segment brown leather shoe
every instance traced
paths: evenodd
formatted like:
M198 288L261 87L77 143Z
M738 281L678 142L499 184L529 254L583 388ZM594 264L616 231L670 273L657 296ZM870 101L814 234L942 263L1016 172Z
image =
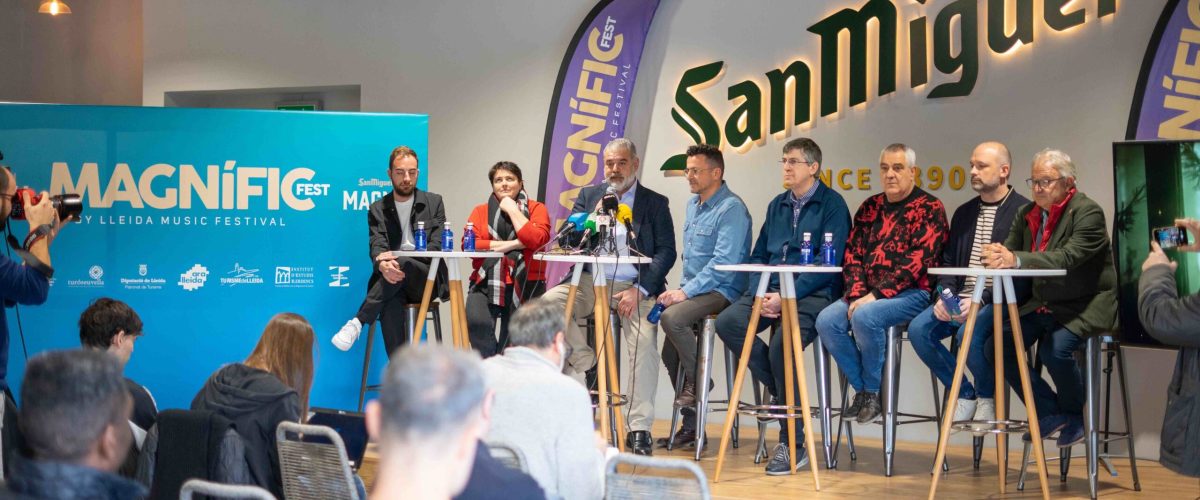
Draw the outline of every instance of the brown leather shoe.
M674 404L679 407L692 407L696 405L695 384L691 380L685 381L685 383L679 395L675 400Z

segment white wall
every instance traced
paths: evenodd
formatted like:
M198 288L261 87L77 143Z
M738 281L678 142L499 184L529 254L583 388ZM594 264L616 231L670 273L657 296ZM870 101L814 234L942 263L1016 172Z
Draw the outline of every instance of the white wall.
M0 101L11 101L86 104L139 105L142 100L142 0L117 0L68 2L73 8L73 14L54 16L36 13L40 2L21 0L0 0Z
M536 186L547 109L565 47L592 1L421 2L278 0L196 2L165 0L145 5L144 102L162 106L164 92L329 85L362 85L361 110L428 113L431 117L430 154L426 164L430 188L447 196L449 219L460 222L487 191L483 173L492 162L506 158L523 166L530 191ZM782 139L771 137L743 154L727 151L729 185L746 200L759 225L768 200L781 189L775 163L783 140L809 134L823 146L826 168L872 167L882 146L900 140L916 148L920 165L964 165L974 144L989 139L1005 140L1014 151L1016 183L1028 176L1029 157L1049 145L1071 153L1082 170L1080 187L1112 212L1111 141L1122 139L1141 58L1163 0L1120 2L1117 15L1096 21L1094 0L1077 0L1070 8L1088 8L1088 23L1063 33L1051 32L1038 18L1035 42L1002 57L989 53L982 37L980 78L971 96L935 101L923 97L933 85L909 89L906 56L899 59L898 91L827 119L819 118ZM643 184L670 196L677 228L682 223L688 191L682 179L662 177L657 168L666 158L683 150L690 140L669 118L677 82L684 69L715 60L727 61L723 79L698 95L719 116L729 112L724 90L742 79L753 79L766 90L765 72L803 58L818 75L819 38L804 29L841 7L862 5L860 1L797 2L782 0L736 3L713 0L663 0L652 30L635 93L629 135L643 146ZM1129 350L1139 449L1141 456L1155 457L1166 383L1173 365L1174 351ZM918 411L931 407L926 371L910 351L904 362L905 404ZM948 3L943 0L923 5L900 1L901 47L905 47L907 21L923 13L933 16ZM900 439L934 440L932 425L902 429ZM973 193L937 190L951 210ZM671 400L664 372L660 386L659 413L665 417ZM852 208L880 187L876 179L872 190L844 192ZM678 283L678 265L670 281Z

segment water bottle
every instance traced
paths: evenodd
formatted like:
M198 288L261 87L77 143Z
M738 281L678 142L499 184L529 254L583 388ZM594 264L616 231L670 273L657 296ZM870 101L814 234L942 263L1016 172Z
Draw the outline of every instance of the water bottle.
M800 246L800 250L799 265L813 265L813 248L811 240L811 232L803 232L803 240Z
M453 234L450 222L446 222L443 229L442 238L442 242L441 246L443 251L453 251Z
M649 312L647 316L647 320L652 324L658 324L660 318L662 313L666 307L663 303L656 303Z
M462 237L462 250L468 252L475 252L475 240L476 236L473 222L469 222Z
M837 259L835 253L835 248L833 242L833 234L828 232L824 234L824 241L821 247L821 264L824 266L837 266Z
M414 232L415 248L416 251L427 251L427 234L424 222L418 222L416 231Z
M961 314L959 297L955 295L952 289L947 287L943 287L939 285L937 290L947 312L951 317ZM953 326L959 324L953 320L950 322Z

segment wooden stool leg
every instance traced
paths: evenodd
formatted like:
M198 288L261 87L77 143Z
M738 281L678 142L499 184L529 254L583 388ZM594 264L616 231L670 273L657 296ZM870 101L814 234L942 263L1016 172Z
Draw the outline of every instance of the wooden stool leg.
M1006 419L1006 411L1007 387L1004 383L1005 377L1003 360L1004 356L1003 351L1004 340L1003 331L1003 306L1000 301L1003 296L1000 278L992 278L993 294L993 333L995 369L995 386L994 397L996 420ZM999 490L1000 494L1005 494L1007 486L1008 456L1008 435L1004 433L996 433L996 451L997 455ZM963 345L965 349L970 350L970 345Z
M601 351L607 364L608 385L613 392L619 392L619 373L617 367L616 350L613 333L612 315L605 313L602 327L598 323L597 328L598 334L602 337L604 345ZM621 451L625 451L625 445L622 437L626 435L624 413L620 411L612 412L613 424L617 437L618 447ZM606 287L604 297L598 296L596 302L602 304L604 311L610 311L611 303Z
M1049 486L1042 440L1042 436L1039 425L1027 361L1017 305L1015 301L1015 295L1011 277L1004 277L1004 284L1006 295L1013 301L1007 303L1014 343L1014 350L1018 359L1018 367L1029 423L1029 427L1043 498L1049 500ZM1003 359L996 359L997 364L1001 364Z
M813 478L815 490L820 491L819 474L815 459L812 455L814 448L813 425L809 395L807 389L807 375L804 363L803 355L802 333L798 322L796 301L792 288L794 284L790 273L786 273L781 282L785 281L784 286L788 287L791 298L785 299L784 315L791 325L790 331L791 343L793 350L793 358L799 386L801 411L804 425L804 434L806 450L809 454L809 465ZM793 434L790 442L794 442L798 437Z
M607 286L600 285L594 287L595 293L595 298L593 306L593 316L596 323L594 330L594 343L597 354L597 369L598 401L597 414L599 415L601 435L610 438L611 429L608 409L609 405L608 394L608 386L609 382L607 370L608 363L601 357L605 355L602 351L606 344L603 323L607 321L608 311L603 308L603 294L607 293ZM622 443L618 442L613 445L620 447Z
M419 320L419 325L413 325L414 337L419 342L422 336L426 321L426 316L429 310L432 296L432 292L435 287L437 273L441 258L434 257L431 261L417 316Z
M971 305L961 345L966 347L959 350L954 374L950 390L943 413L949 417L942 419L938 444L930 490L928 498L934 500L939 480L942 474L939 472L943 465L947 449L950 430L952 424L955 404L960 392L963 374L975 324L980 307L979 300L974 300Z
M781 302L781 309L784 313L781 319L781 328L778 334L783 335L782 346L784 353L784 376L785 382L784 395L785 404L788 408L784 424L787 428L789 439L789 474L794 474L797 460L796 447L797 437L795 432L794 405L795 383L794 379L795 355L792 343L791 327L786 310L787 306L786 302Z
M734 410L732 415L727 417L724 424L718 453L717 462L713 478L714 483L719 482L726 452L728 448L733 422L736 416L737 401L740 401L740 393L745 377L749 361L751 349L760 318L763 299L770 275L766 273L762 273L756 295L752 306L750 319L744 339L743 348L740 354L734 384L730 389L729 399Z

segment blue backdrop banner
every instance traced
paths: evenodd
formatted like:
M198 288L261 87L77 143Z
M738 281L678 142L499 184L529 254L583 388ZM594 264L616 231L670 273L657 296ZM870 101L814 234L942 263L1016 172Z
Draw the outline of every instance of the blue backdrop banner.
M317 335L317 363L311 405L355 408L365 343L360 340L349 353L334 349L328 339L358 310L370 272L366 210L370 202L390 192L387 160L393 147L406 144L419 153L423 174L420 189L427 177L428 116L422 115L5 104L0 105L0 150L21 184L53 194L80 193L84 204L82 221L65 228L50 250L56 271L46 305L22 308L8 314L10 336L9 383L18 389L26 360L24 353L79 346L77 316L94 299L105 295L128 302L142 317L144 330L125 374L150 388L162 408L186 408L207 377L223 364L245 359L268 321L277 312L292 311L309 319ZM375 379L386 359L381 341L372 364ZM14 233L23 238L27 224L13 221Z

